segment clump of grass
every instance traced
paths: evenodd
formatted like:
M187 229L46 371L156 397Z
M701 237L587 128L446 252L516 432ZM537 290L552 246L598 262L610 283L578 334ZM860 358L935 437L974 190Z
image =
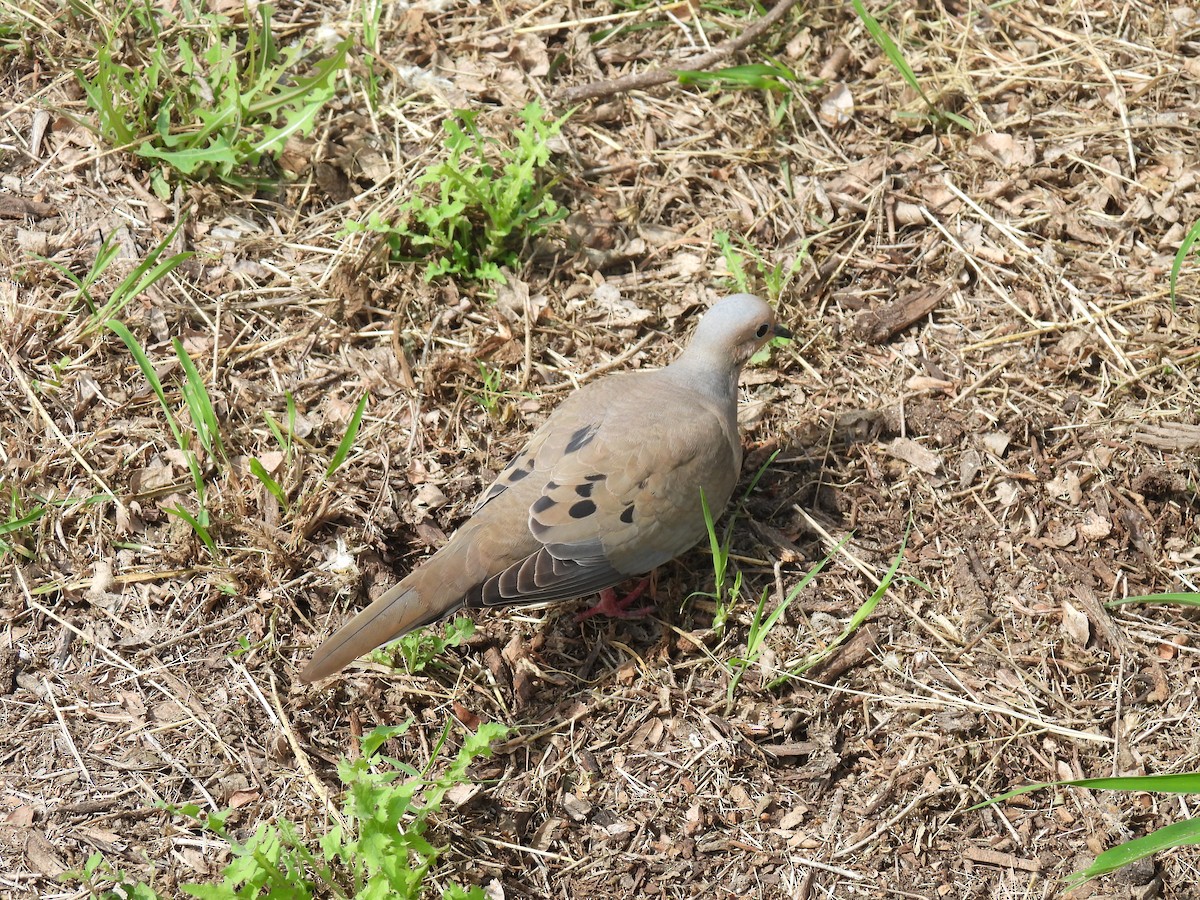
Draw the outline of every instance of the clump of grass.
M745 654L730 659L733 670L726 692L726 708L731 710L737 688L749 667L758 661L762 654L767 638L774 627L790 605L820 572L842 544L811 568L799 582L791 589L774 610L767 614L766 607L769 591L765 588L759 599L749 627ZM780 683L780 679L776 679L770 686Z
M217 180L237 186L261 186L275 181L278 175L258 176L245 172L281 150L289 137L312 131L316 116L334 94L336 77L344 67L349 43L343 40L324 58L309 62L314 52L299 42L280 47L271 30L272 6L263 3L245 16L246 26L237 28L230 18L184 3L177 14L146 0L135 0L110 21L98 7L81 7L95 17L100 33L94 67L75 70L101 137L155 166L150 183L157 194L166 200L172 179Z
M737 507L730 513L722 536L718 537L714 518L709 507L706 495L702 488L700 494L701 506L712 557L714 573L714 589L712 593L694 592L688 597L701 596L713 599L716 608L712 627L719 633L724 631L730 611L739 597L743 577L740 570L735 570L733 585L727 585L733 528L737 518ZM763 464L755 474L742 497L743 504L778 455L777 449Z
M206 500L206 480L200 456L193 444L193 436L212 462L225 461L224 448L220 438L219 428L206 387L190 357L178 339L173 340L175 352L186 376L182 390L192 423L192 431L185 431L166 396L157 372L136 338L122 322L110 319L106 324L124 342L157 397L175 441L188 465L196 497L196 509L194 513L179 505L165 508L166 512L186 522L215 559L219 553L210 531L211 519Z
M714 519L703 491L701 491L702 511L709 540L714 576L714 589L712 593L695 592L690 596L706 596L714 601L715 611L712 626L715 631L722 633L726 626L731 609L740 595L743 577L740 570L735 570L733 585L727 585L730 555L730 543L732 531L732 520L736 517L736 513L731 515L723 538L718 536Z
M737 689L749 668L760 660L770 634L788 608L845 544L850 539L848 535L834 547L801 578L771 611L767 611L768 590L764 590L757 603L749 626L745 653L730 658L730 679L726 693L726 706L731 709ZM874 592L855 610L839 637L795 663L785 667L784 671L766 683L766 690L772 690L820 664L857 631L873 612L895 579L902 559L911 525L911 520L895 557ZM723 579L728 555L727 542L718 541L705 503L705 519L714 556L714 570ZM741 582L739 573L730 596L730 603L736 601Z
M854 612L838 637L821 648L809 654L797 663L787 666L783 672L767 683L768 690L773 690L793 678L803 674L823 662L851 637L871 615L896 578L906 545L911 524L911 517L897 553L874 591ZM819 565L823 566L849 539L848 535L832 549L830 553ZM906 576L903 580L916 584L928 591L927 587L912 577ZM805 582L810 577L806 575Z
M84 336L101 329L106 322L119 316L128 303L165 277L182 263L194 255L190 250L163 257L184 223L182 219L117 285L103 304L99 305L92 291L98 280L113 262L119 250L115 235L110 235L101 245L88 271L81 277L59 263L48 259L41 259L74 284L75 291L61 315L68 316L74 310L77 303L82 302L88 314L82 329Z
M481 360L477 360L481 387L470 392L489 415L495 415L502 392L503 373L499 368L491 366Z
M13 484L8 492L8 512L6 518L0 522L0 563L9 553L30 561L36 559L37 554L26 545L29 539L28 530L46 513L48 506L41 504L30 507L21 501L17 487ZM0 482L0 493L3 493L3 482Z
M426 281L447 275L483 282L507 283L501 268L518 266L518 251L527 240L540 235L568 214L548 192L554 180L546 173L550 157L549 141L559 133L570 112L555 120L547 119L536 100L519 113L523 125L511 131L512 145L482 132L476 123L477 112L460 110L445 122L447 158L429 168L417 178L413 196L392 221L372 212L366 223L348 223L346 233L369 231L384 236L396 260L423 263Z
M256 900L260 898L336 898L414 900L428 895L425 888L428 873L445 849L433 846L426 836L430 817L439 812L449 789L470 782L466 771L475 759L491 757L492 744L508 734L504 725L485 724L467 738L447 772L434 778L399 760L379 754L385 741L408 731L413 719L400 725L377 727L363 739L359 759L340 759L337 772L346 788L342 820L320 836L304 835L296 824L285 818L259 823L249 836L241 840L228 829L229 811L204 814L193 804L176 810L206 831L229 844L232 857L219 882L210 884L186 883L179 885L184 894L204 900ZM160 895L148 884L140 883L106 863L102 855L95 852L81 870L65 873L63 880L83 884L95 897L141 900L159 900ZM451 884L442 891L442 900L485 900L482 889ZM448 735L449 724L438 742L439 749Z

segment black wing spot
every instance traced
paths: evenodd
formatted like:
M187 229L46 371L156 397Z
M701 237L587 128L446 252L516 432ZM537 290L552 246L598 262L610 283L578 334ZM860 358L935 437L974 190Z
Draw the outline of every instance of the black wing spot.
M604 474L600 474L590 474L585 476L585 480L589 482L596 482L605 480L606 476Z
M542 495L533 503L531 508L533 513L542 513L556 505L556 501L551 497L547 495Z
M559 489L559 485L552 480L547 482L545 489L548 492L553 492Z
M575 490L576 494L581 497L590 497L594 487L595 486L593 482L586 482L581 484L576 485Z
M595 513L597 508L594 502L590 500L581 500L570 507L569 514L572 518L579 519L585 518Z
M566 453L573 453L584 447L591 442L595 435L596 429L594 425L588 425L580 428L574 432L564 451Z
M627 524L632 524L633 522L635 507L631 505L623 510L619 517L621 521Z
M507 479L511 484L519 481L530 474L530 470L523 468L516 468L509 473Z

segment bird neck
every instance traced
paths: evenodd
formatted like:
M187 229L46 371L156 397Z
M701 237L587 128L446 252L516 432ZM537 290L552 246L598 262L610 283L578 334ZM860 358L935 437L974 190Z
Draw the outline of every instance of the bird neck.
M693 346L690 346L664 370L672 377L692 390L707 396L719 403L729 404L735 402L737 394L737 385L741 367L736 365L728 367L713 366L713 355L697 352Z

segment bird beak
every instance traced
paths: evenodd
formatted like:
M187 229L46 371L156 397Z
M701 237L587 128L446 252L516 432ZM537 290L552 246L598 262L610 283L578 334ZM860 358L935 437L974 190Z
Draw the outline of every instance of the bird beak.
M773 329L773 335L776 337L790 339L794 337L793 332L781 324L777 323Z

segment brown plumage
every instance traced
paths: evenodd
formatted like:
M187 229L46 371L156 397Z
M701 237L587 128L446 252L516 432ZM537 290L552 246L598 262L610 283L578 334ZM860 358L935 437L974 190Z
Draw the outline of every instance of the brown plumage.
M309 682L331 675L367 651L464 607L487 607L572 599L609 588L667 562L695 545L705 535L701 490L714 517L726 507L739 475L742 451L736 420L737 380L744 362L773 336L791 336L775 319L767 303L744 293L720 300L703 316L686 350L665 369L610 374L581 388L559 405L478 501L471 517L444 547L322 643L300 677Z

